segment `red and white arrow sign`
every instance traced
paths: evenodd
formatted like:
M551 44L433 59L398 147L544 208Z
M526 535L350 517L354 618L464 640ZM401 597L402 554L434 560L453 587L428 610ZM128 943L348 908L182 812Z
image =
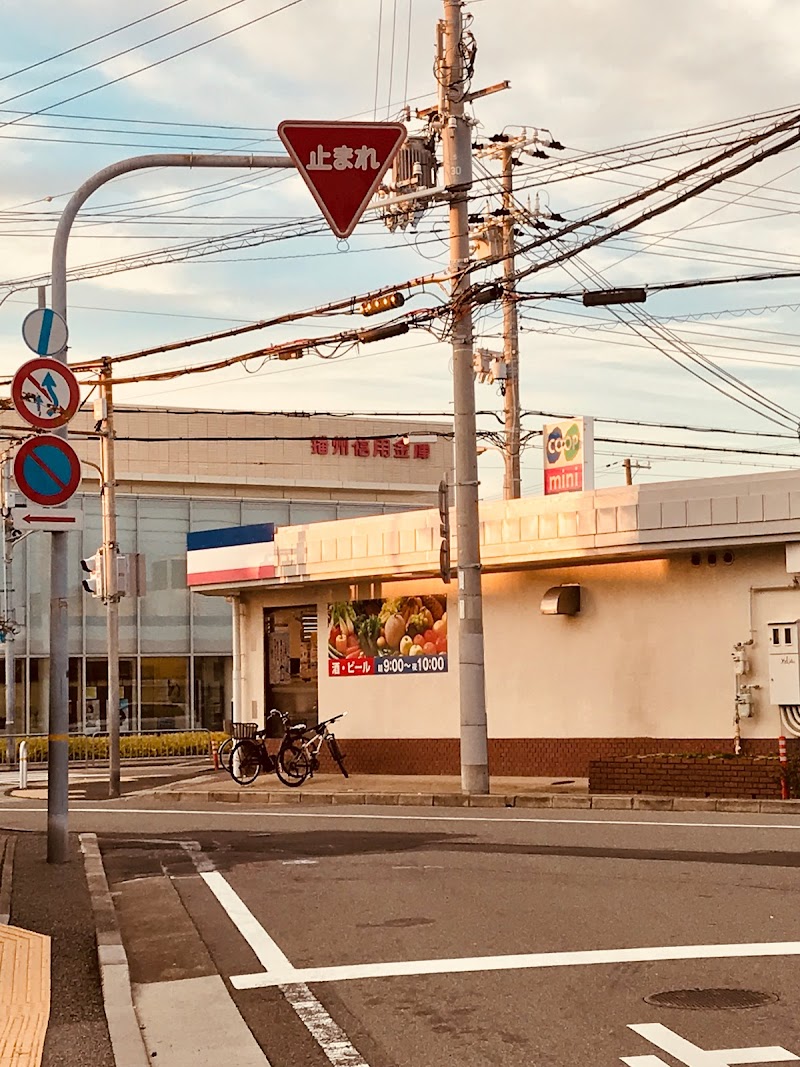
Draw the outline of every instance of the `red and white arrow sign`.
M406 127L399 123L284 121L278 127L279 136L335 234L341 239L351 234L407 135Z
M35 510L28 505L18 506L14 509L13 518L13 524L19 529L39 530L51 532L82 528L83 522L82 512L62 509L45 509Z

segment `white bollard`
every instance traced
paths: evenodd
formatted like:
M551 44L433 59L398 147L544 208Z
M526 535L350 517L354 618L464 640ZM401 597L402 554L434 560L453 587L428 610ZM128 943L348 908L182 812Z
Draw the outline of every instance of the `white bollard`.
M19 789L27 789L28 756L27 758L27 741L23 740L20 744L19 751Z

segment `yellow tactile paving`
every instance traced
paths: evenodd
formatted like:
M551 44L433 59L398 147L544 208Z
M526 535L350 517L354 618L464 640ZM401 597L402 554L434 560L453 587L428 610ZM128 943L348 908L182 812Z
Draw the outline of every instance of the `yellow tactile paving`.
M50 1010L50 937L12 926L0 926L0 1067L40 1067Z

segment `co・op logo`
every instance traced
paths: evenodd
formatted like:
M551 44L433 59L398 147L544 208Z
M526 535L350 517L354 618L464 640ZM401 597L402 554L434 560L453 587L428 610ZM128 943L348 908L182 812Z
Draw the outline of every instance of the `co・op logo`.
M581 445L580 433L577 424L573 424L564 434L558 426L552 430L548 436L546 443L546 455L548 463L552 465L556 464L562 456L565 462L569 463L573 461L579 452Z

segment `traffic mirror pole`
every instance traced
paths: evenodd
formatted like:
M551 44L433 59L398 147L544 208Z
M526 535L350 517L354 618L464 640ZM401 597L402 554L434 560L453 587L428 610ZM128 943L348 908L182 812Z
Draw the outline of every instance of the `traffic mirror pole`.
M68 861L68 747L69 723L68 682L68 588L69 564L66 533L51 533L51 580L50 597L48 775L47 857L48 863L63 863ZM157 168L291 169L295 166L289 156L183 154L151 154L121 160L97 172L77 189L64 208L54 237L51 274L53 310L67 322L67 248L72 225L79 211L88 198L103 185L122 175L136 171ZM67 364L67 345L52 357ZM66 439L68 435L65 426L52 432Z

